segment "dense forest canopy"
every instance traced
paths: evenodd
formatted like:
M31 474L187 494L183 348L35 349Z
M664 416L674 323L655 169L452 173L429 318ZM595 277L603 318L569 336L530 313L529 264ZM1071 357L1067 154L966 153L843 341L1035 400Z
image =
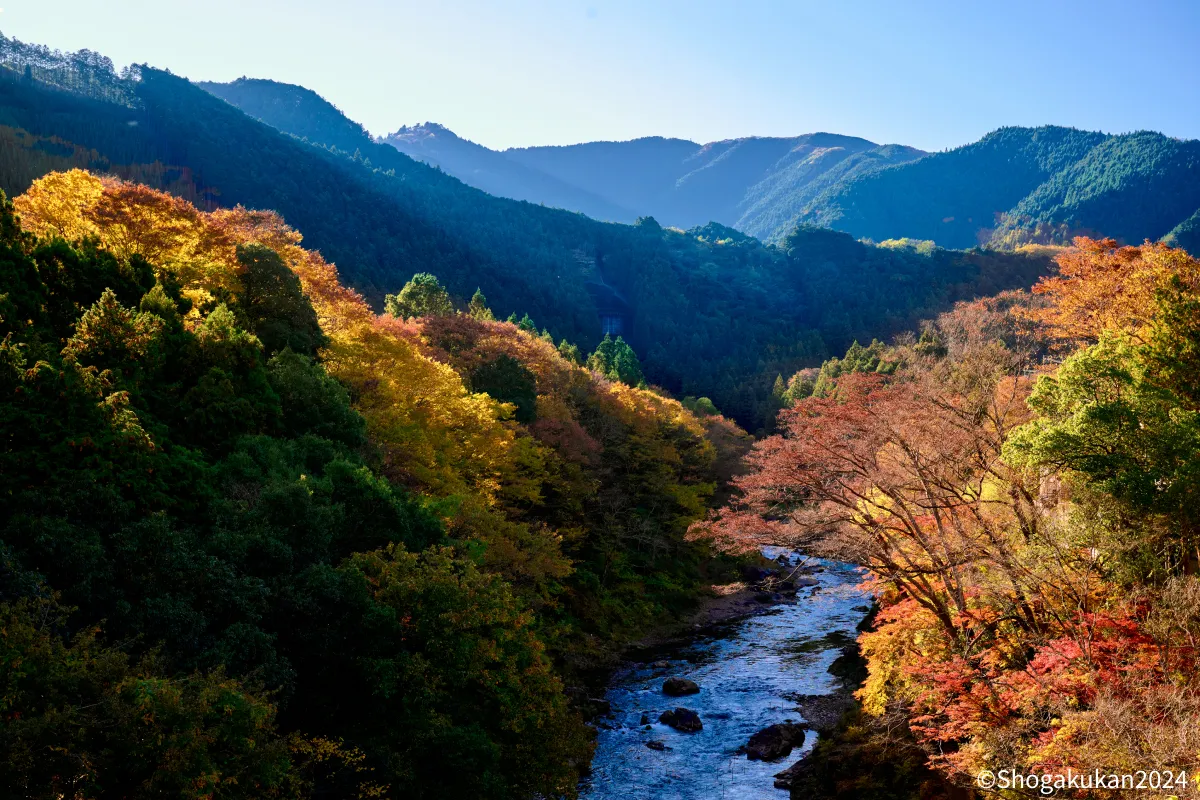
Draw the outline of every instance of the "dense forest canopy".
M376 315L276 214L239 209L204 212L163 192L78 170L48 175L0 211L3 463L0 545L5 664L17 658L29 668L5 675L0 785L28 796L153 796L185 790L204 797L214 782L237 782L236 797L385 792L404 797L570 795L590 744L563 684L654 620L687 608L696 596L704 549L682 539L742 447L738 427L720 417L697 418L672 399L587 371L539 335L512 324L453 311L405 319Z

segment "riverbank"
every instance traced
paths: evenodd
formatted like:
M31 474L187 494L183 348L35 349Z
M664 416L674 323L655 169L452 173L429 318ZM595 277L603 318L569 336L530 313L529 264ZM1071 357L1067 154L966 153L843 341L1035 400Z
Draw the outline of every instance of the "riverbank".
M770 613L774 606L794 599L798 590L803 589L822 568L818 566L782 569L776 562L767 562L776 565L772 568L756 567L762 574L755 579L710 587L711 596L704 598L694 612L680 620L658 627L641 638L627 645L622 655L628 657L640 651L685 642L710 627L729 624L754 616Z
M810 752L776 777L776 787L788 789L792 800L856 800L866 796L878 800L978 800L979 794L971 788L952 785L929 766L927 756L909 732L907 722L898 711L884 720L867 716L854 695L866 679L867 664L855 642L843 648L842 654L829 668L842 685L828 695L793 697L807 724L817 731L818 738ZM877 607L857 625L858 632L871 629Z

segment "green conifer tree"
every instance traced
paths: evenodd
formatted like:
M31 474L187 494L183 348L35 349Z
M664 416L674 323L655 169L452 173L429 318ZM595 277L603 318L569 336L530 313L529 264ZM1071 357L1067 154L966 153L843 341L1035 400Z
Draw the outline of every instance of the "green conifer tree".
M403 319L415 317L444 316L452 314L454 309L448 293L441 285L435 276L429 273L418 273L405 285L399 293L385 296L385 310L393 316Z
M468 307L468 314L473 318L480 321L493 321L495 317L492 311L487 305L487 300L481 289L477 288L470 301Z

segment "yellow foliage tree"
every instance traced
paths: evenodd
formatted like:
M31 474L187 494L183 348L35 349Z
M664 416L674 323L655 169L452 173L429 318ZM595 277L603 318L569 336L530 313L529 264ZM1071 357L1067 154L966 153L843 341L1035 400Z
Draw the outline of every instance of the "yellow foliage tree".
M67 172L51 173L33 183L27 192L14 200L14 205L25 229L40 236L58 236L71 242L98 233L98 229L86 216L88 210L95 206L103 192L103 185L100 179L81 169L74 169Z
M470 492L491 503L510 464L513 433L500 422L501 407L485 395L471 394L453 369L424 356L403 326L374 314L361 296L340 284L335 266L301 246L301 236L274 213L235 208L204 213L179 198L142 186L74 170L45 176L15 201L27 229L75 239L90 234L119 256L142 255L157 268L171 271L193 296L237 291L240 284L236 245L257 243L274 249L297 274L331 343L323 354L327 371L350 386L373 439L383 451L387 472L396 480L444 496Z
M1173 276L1177 276L1191 289L1200 291L1200 262L1181 249L1149 241L1140 246L1119 247L1113 239L1096 240L1084 237L1074 239L1075 246L1056 257L1059 275L1042 279L1032 290L1052 301L1050 305L1032 311L1031 315L1054 337L1071 342L1091 344L1099 341L1101 330L1122 331L1140 340L1153 320L1157 293L1165 288Z

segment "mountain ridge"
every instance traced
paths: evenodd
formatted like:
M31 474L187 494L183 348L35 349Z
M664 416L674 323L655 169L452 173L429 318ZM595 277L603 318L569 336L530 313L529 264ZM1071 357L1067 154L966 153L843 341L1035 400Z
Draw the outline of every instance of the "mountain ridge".
M391 134L376 138L377 142L388 144L413 159L436 166L470 185L497 196L537 203L578 212L599 220L617 222L633 222L639 214L605 198L507 158L497 152L462 137L439 123L426 122L417 125L403 126Z

